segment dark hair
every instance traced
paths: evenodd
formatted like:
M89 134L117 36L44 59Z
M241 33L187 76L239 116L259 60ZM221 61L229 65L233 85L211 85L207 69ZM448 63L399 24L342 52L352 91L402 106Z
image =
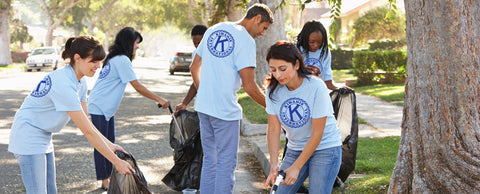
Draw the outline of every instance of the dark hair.
M200 35L204 35L205 31L206 33L207 27L208 26L202 25L196 25L192 28L191 32L191 36Z
M143 38L139 32L135 30L131 27L125 27L117 33L116 37L113 45L109 47L109 52L103 64L104 67L107 64L110 59L118 55L125 55L132 61L134 57L133 54L133 47L135 42L138 37L142 43L143 39Z
M321 46L322 50L320 54L320 58L325 57L327 57L326 56L328 52L328 38L325 27L319 22L314 20L313 20L304 24L304 25L301 31L297 37L297 46L298 48L302 47L306 50L306 54L305 58L308 58L309 44L308 46L309 37L311 33L319 31L322 35L322 44Z
M297 71L298 77L308 78L307 75L312 74L305 66L304 61L303 63L303 58L298 48L292 43L285 41L278 41L269 48L267 52L266 59L268 63L270 59L278 59L286 61L292 64L294 67L298 59L299 63L299 68ZM273 75L269 74L266 79L266 84L269 89L270 87L269 98L274 101L272 95L279 83Z
M92 57L92 61L100 61L104 59L105 57L105 52L103 47L97 39L91 36L79 36L77 37L72 37L68 39L64 47L64 51L62 53L62 58L65 59L70 58L70 64L72 67L76 65L75 64L74 55L77 54L83 59L84 59L90 56Z
M272 13L268 6L267 6L264 4L256 3L249 8L248 8L247 12L245 16L246 19L250 19L260 14L261 16L261 23L265 22L269 22L271 24L274 22Z

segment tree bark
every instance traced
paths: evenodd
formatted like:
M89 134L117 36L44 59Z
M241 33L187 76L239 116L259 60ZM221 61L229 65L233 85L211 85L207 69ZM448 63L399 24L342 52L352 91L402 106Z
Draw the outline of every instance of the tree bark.
M268 65L266 59L266 53L269 47L279 40L285 40L286 36L284 24L284 10L279 7L282 0L265 0L260 3L266 4L270 8L274 15L274 23L270 25L268 29L265 33L265 36L260 36L255 39L256 43L256 64L255 75L256 83L261 87L265 76L269 73ZM251 1L251 5L259 2Z
M7 65L11 64L10 40L10 38L9 15L11 6L11 2L10 0L6 0L0 3L0 65Z
M105 16L107 12L112 11L110 10L113 6L118 0L113 0L109 2L107 6L106 6L102 9L99 12L90 22L90 24L88 28L88 32L89 34L93 34L93 30L96 26L97 22Z
M74 6L80 2L82 0L70 0L64 4L67 6L63 7L63 8L61 13L54 13L54 10L47 4L46 0L42 0L40 1L46 14L48 22L47 33L45 37L45 40L44 45L47 46L52 46L53 38L53 32L60 24L66 17L69 10ZM56 18L56 14L60 14L58 18Z
M407 23L406 31L408 60L407 65L407 75L401 140L395 168L390 182L389 193L480 193L480 64L480 2L467 0L449 0L431 1L405 0Z
M242 3L237 0L229 0L227 12L227 17L228 21L238 21L242 19L243 17L242 9L243 8L239 7L236 6Z

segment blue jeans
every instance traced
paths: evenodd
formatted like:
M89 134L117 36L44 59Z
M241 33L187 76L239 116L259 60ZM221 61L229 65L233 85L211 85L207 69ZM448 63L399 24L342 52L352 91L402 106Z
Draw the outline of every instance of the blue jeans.
M310 157L301 169L295 183L289 186L280 184L279 188L277 189L276 194L281 194L286 193L291 194L295 194L299 187L303 184L307 177L309 177L309 193L322 194L330 194L332 190L334 183L339 171L342 159L341 156L342 150L340 145L336 147L320 150L316 150ZM286 153L281 165L280 170L284 170L291 166L294 163L301 153L301 151L296 151L289 149L287 149Z
M239 142L239 126L240 128L239 120L231 121L226 121L198 112L200 123L201 139L203 151L203 160L200 184L200 193L205 194L224 194L233 193L233 189L235 181L234 178L234 171L236 167L238 146Z
M91 114L92 123L93 123L100 133L113 143L115 142L115 136L114 117L113 117L108 121L107 122L105 116L101 115L97 115ZM97 180L101 180L106 179L110 176L112 169L112 163L105 158L102 154L95 149L94 150L94 159L95 163L96 175Z
M27 194L46 194L44 193L52 194L56 194L57 192L56 184L55 167L54 152L44 154L24 155L15 154L20 166L23 181Z

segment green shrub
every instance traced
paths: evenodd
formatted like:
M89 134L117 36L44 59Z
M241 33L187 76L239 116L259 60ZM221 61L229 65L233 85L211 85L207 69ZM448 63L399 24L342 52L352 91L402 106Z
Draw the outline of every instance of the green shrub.
M331 51L332 59L331 63L331 67L333 70L346 69L350 69L353 67L352 63L353 55L354 51L350 50L344 50L340 49L336 48L338 49L332 49Z
M403 50L406 46L406 39L401 39L399 40L377 40L373 42L369 43L369 50L373 50L371 51L378 50Z
M359 85L369 85L379 83L397 83L397 80L403 81L405 77L406 63L407 60L406 51L395 50L397 51L358 51L354 52L353 57L353 61L354 75L358 76L357 83Z

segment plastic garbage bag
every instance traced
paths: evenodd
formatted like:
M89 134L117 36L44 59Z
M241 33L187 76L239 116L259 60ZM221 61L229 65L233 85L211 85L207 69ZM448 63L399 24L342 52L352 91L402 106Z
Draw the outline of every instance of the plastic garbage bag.
M151 194L148 188L146 180L143 174L140 170L133 155L120 151L116 151L115 154L121 159L126 161L135 169L135 173L132 175L123 175L119 173L115 167L113 168L109 185L108 194Z
M336 185L342 184L347 179L350 174L355 168L356 154L358 138L358 120L356 108L356 98L354 90L348 90L344 88L339 89L333 90L330 94L334 110L334 115L337 121L337 125L340 130L342 142L342 161L340 169L338 174L338 178L341 179L342 183L339 183L337 178Z
M203 152L201 144L199 119L197 113L185 110L180 110L175 116L178 123L178 127L173 118L170 124L170 145L174 151L173 155L175 164L162 180L165 184L174 190L181 191L186 188L195 189L199 189L202 164Z

